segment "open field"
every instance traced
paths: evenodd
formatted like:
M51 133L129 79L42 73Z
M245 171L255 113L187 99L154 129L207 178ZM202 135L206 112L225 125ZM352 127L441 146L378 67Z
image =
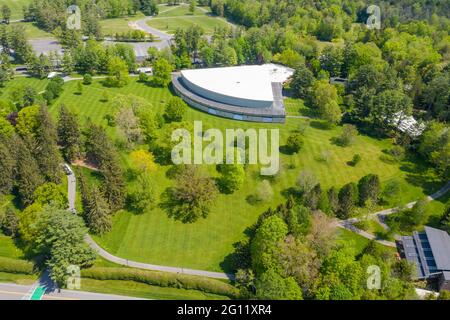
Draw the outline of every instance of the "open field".
M379 160L384 150L390 147L389 140L378 140L365 136L359 136L354 146L345 148L332 144L332 138L340 134L340 127L329 130L320 129L320 124L312 121L305 133L305 145L298 155L291 156L282 154L281 159L283 167L280 174L272 183L275 193L273 203L252 206L245 199L254 193L255 187L260 180L256 168L249 167L245 183L242 189L232 195L220 195L208 218L200 220L193 224L185 224L168 218L166 212L159 207L140 215L125 211L115 214L113 232L96 239L105 249L118 256L139 261L167 265L202 269L214 271L229 270L229 264L226 258L233 250L233 244L244 238L245 229L253 224L261 213L270 206L283 202L288 189L295 185L296 177L301 169L307 168L315 172L324 188L335 186L339 187L348 182L356 182L363 176L369 173L378 173L383 182L396 178L400 179L403 190L400 201L404 203L416 199L437 189L440 185L435 182L434 177L420 161L416 159L397 164L386 163ZM102 102L102 92L108 91L111 99L118 94L132 94L143 97L151 102L155 111L161 112L171 95L168 89L152 88L133 79L128 86L118 89L104 88L98 80L90 86L86 86L81 96L76 95L76 82L67 83L63 94L50 109L53 114L57 113L58 105L63 102L71 109L77 111L83 122L89 118L94 122L107 125L104 115L114 114L109 102ZM206 127L223 129L228 128L266 128L266 124L252 124L214 117L189 108L186 117L188 121L201 120ZM304 119L288 119L286 125L272 125L273 128L279 128L282 144L290 133L306 123ZM165 189L174 183L165 176L168 167L162 167L154 176L157 194L161 194ZM356 153L361 154L363 161L356 167L352 167L347 164ZM124 166L127 165L128 151L121 151ZM329 160L325 162L319 159L324 151L329 155ZM108 131L112 137L116 137L116 129L109 126ZM206 169L213 175L218 175L212 167ZM292 164L296 169L284 168L288 164Z
M51 38L55 37L52 34L41 29L31 22L18 22L10 24L13 25L19 25L24 27L25 29L25 34L27 39L44 39Z
M180 6L174 9L165 9L161 8L161 13L157 16L147 21L147 24L151 27L155 28L168 33L172 34L179 28L185 29L195 24L203 28L206 34L212 34L215 27L226 27L230 25L225 19L213 16L208 10L202 10L197 7L193 14L188 11L188 6Z
M23 19L23 6L28 4L32 1L28 0L2 0L0 4L0 6L7 5L11 10L11 20L16 20Z
M281 165L280 174L270 181L275 194L272 202L255 205L248 203L247 198L255 193L255 187L260 182L259 171L255 166L249 166L246 172L246 180L242 189L231 195L220 194L207 219L202 219L192 224L184 224L169 218L164 210L159 207L139 215L126 211L115 214L113 230L104 236L94 238L100 245L113 254L128 259L155 264L218 271L230 271L229 255L234 251L233 244L245 238L245 230L255 222L260 214L267 209L285 201L290 188L294 187L297 176L301 170L307 168L315 173L324 189L333 186L339 187L349 182L357 182L363 175L376 172L384 183L394 178L400 181L402 190L401 197L392 201L396 204L415 200L438 189L440 185L430 170L419 159L411 158L399 163L387 163L380 160L384 150L390 148L391 143L388 139L377 140L367 136L360 135L353 146L344 148L333 144L333 138L339 135L343 128L322 129L320 121L289 118L285 124L275 125L239 122L212 116L189 108L186 115L186 121L202 120L204 127L222 129L231 128L280 128L281 147L292 132L306 126L304 147L297 155L281 154ZM63 94L50 108L50 112L56 117L59 105L63 103L69 108L77 112L83 124L90 118L93 122L108 126L104 115L114 115L115 111L111 107L111 101L117 94L131 94L145 98L156 112L162 112L165 104L173 94L167 88L154 88L133 79L126 87L117 89L105 88L98 79L91 86L84 86L83 95L77 95L77 82L70 82L65 85ZM169 167L164 165L154 174L156 194L159 195L175 183L165 175ZM46 81L24 78L10 83L2 90L6 95L15 86L26 83L34 86L38 91L44 88ZM301 101L290 99L288 103L289 112L293 114L308 111L303 109ZM348 165L354 154L360 154L363 160L355 167ZM128 166L128 150L119 150L124 168ZM113 127L106 127L111 138L117 139L117 129ZM212 176L219 176L213 165L205 168ZM106 90L109 94L109 102L103 101L103 94ZM386 203L383 208L392 207L394 203ZM328 160L322 160L325 152Z
M130 28L129 23L143 18L146 17L140 12L138 12L135 16L120 18L108 19L100 20L100 25L104 36L113 36L117 33L124 33L132 30L132 28Z

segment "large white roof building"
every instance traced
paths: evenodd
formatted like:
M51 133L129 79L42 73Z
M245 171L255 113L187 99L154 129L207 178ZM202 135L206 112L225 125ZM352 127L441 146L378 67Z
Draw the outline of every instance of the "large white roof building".
M268 122L284 122L285 113L282 96L282 84L293 75L294 70L283 66L272 64L258 65L184 70L173 75L173 85L178 94L189 104L194 107L213 114L240 120Z

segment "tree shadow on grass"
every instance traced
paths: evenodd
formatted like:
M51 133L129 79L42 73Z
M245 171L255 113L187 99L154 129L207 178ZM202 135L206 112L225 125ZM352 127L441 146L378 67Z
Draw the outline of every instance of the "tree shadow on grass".
M311 127L322 130L328 130L330 129L330 125L324 121L311 121L310 124Z
M299 200L301 197L301 193L297 188L293 187L289 187L281 191L281 195L285 198L288 199L292 198L295 200Z

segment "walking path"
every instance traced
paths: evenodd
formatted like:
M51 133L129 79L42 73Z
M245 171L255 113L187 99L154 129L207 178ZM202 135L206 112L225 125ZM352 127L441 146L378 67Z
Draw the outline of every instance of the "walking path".
M172 273L209 277L209 278L226 279L234 280L234 275L225 273L207 271L174 267L149 264L130 260L118 257L111 254L102 248L87 234L85 240L93 250L95 250L100 256L109 261L120 265L142 269L156 271L160 271ZM76 179L72 169L71 173L67 173L68 179L68 190L69 208L73 208L73 212L75 213L76 186Z
M346 220L342 220L337 223L338 227L354 232L368 239L374 240L383 245L392 247L396 247L396 244L393 242L379 239L374 235L365 231L361 230L354 226L354 223L360 221L360 218L351 218ZM393 208L387 209L377 212L368 215L368 217L377 217L381 225L384 229L389 230L389 228L384 222L385 216L398 212L402 208L397 207ZM431 195L430 195L425 198L429 201L435 200L441 197L447 193L450 189L450 181L439 190ZM408 203L404 206L407 208L411 208L418 202L416 201Z

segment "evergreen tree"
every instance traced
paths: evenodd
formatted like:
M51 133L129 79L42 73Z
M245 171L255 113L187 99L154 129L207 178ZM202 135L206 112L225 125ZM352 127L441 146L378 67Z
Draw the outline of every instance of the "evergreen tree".
M358 184L359 198L359 206L365 206L367 200L371 200L376 203L379 198L381 190L380 180L378 175L370 174L361 178Z
M92 232L96 234L102 234L110 231L112 226L111 215L110 209L107 202L96 185L88 186L84 178L80 179L81 183L82 195L82 201L84 212L84 217L87 225Z
M37 148L35 150L34 154L43 175L51 182L58 183L61 181L61 172L60 168L61 160L57 145L57 132L53 121L48 111L46 106L41 106L37 118L38 122L38 126L35 139Z
M33 196L34 192L40 185L44 183L44 180L42 176L37 163L30 152L26 143L19 139L18 138L17 153L17 188L18 194L22 204L26 205L30 205L34 200Z
M71 162L80 157L81 141L81 135L78 120L75 114L71 112L63 105L62 105L59 111L58 130L58 139L59 143L62 147L62 152L64 156L67 161Z
M1 167L0 174L0 194L7 194L11 192L13 187L14 181L14 173L16 162L14 158L6 144L8 140L4 139L0 139L0 169Z
M338 196L339 200L339 206L338 217L342 219L347 219L352 212L358 199L358 191L357 187L355 183L348 183L342 187L340 191Z
M19 220L17 216L13 210L9 207L7 207L3 216L0 216L0 225L1 229L5 235L9 236L14 237L17 235L19 226Z

